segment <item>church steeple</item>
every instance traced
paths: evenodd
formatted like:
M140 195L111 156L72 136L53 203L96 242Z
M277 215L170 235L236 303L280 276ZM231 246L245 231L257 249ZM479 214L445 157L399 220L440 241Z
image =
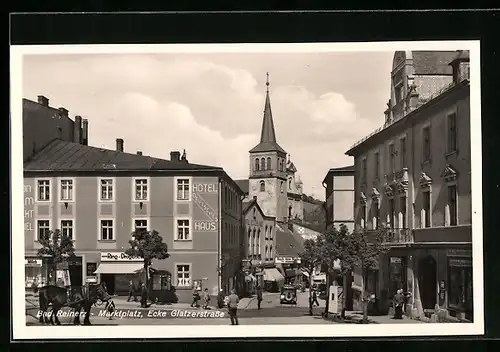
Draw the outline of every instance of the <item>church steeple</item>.
M280 147L276 141L276 137L273 119L270 100L269 93L269 73L266 73L267 78L266 81L266 96L264 110L264 114L262 123L260 143L249 152L259 152L278 151L284 153L286 153L284 149Z

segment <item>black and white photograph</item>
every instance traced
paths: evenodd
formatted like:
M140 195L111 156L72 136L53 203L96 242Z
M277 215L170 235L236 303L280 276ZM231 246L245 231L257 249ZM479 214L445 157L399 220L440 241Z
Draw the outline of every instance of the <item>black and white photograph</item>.
M21 339L62 338L316 337L476 335L484 333L481 156L480 66L479 41L293 44L89 45L11 46L12 274L13 337Z

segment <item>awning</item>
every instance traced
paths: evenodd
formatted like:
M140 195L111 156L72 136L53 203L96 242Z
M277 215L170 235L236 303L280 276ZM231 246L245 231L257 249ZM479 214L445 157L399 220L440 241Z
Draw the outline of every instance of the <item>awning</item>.
M94 273L97 274L134 274L138 271L143 268L144 264L142 262L130 263L108 263L104 262L99 265L97 269Z
M282 274L275 268L270 268L268 269L264 269L264 281L274 281L278 282L283 281L285 280Z
M286 277L293 277L297 276L302 275L302 272L298 269L286 269L285 272Z

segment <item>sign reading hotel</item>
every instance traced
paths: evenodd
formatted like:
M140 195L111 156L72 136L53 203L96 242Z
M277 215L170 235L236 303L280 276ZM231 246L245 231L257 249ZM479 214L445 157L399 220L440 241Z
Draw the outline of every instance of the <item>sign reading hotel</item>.
M143 261L143 259L139 257L132 257L123 252L102 252L101 255L101 261Z
M32 224L33 219L34 205L33 188L29 185L24 185L24 219L25 217L24 230L27 231L33 231L33 222Z
M194 231L207 232L216 232L218 229L218 217L217 213L203 197L202 194L218 194L218 184L209 184L200 183L196 184L193 184L193 189L192 198L194 202L206 216L207 216L208 220L194 220Z

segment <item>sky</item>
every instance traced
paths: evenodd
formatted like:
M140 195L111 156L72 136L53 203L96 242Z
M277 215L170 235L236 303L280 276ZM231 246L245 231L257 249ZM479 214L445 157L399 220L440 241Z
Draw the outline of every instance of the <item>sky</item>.
M248 178L250 164L248 151L259 143L266 89L266 72L269 72L271 105L278 143L287 151L296 166L306 194L325 200L322 182L329 168L353 165L353 158L344 155L351 145L383 124L386 106L390 93L390 75L394 51L379 52L273 53L200 53L130 54L75 54L25 55L23 59L23 97L36 101L38 95L45 95L53 107L66 107L71 117L78 115L89 120L89 145L114 149L116 137L124 139L124 150L133 154L139 150L145 155L168 159L171 151L185 149L189 162L223 167L233 179Z

